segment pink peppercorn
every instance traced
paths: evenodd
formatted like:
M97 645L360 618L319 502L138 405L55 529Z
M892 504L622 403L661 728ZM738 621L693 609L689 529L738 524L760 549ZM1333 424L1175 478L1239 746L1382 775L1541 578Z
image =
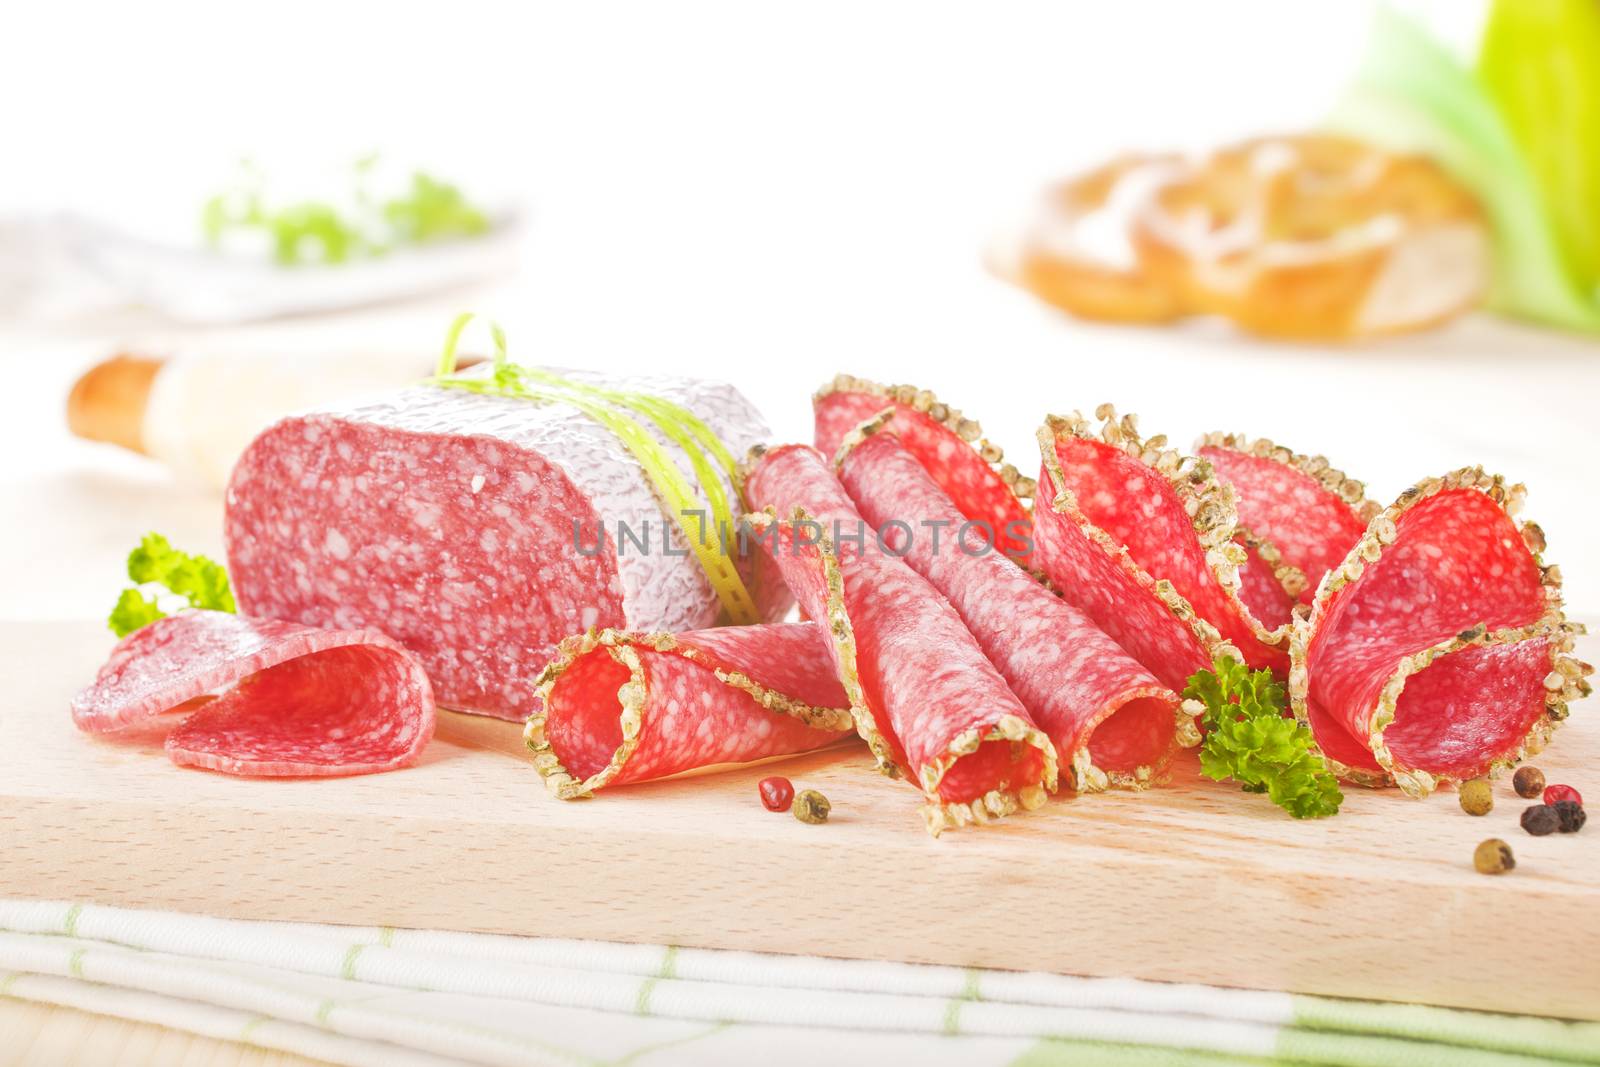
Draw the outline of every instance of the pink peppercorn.
M1561 801L1571 801L1581 806L1583 802L1581 796L1577 790L1569 785L1559 784L1551 784L1544 789L1542 798L1545 805L1553 805Z
M763 805L770 811L775 812L788 811L794 798L794 787L788 778L780 776L770 776L759 781L758 788Z

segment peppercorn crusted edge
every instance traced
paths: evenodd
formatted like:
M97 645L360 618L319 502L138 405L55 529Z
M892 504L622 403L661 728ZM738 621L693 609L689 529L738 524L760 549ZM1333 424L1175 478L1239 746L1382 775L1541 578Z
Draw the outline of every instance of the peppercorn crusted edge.
M1355 512L1362 521L1369 522L1383 509L1379 503L1367 497L1365 484L1332 466L1325 456L1298 453L1265 437L1252 438L1244 434L1213 431L1201 436L1194 445L1195 451L1205 448L1225 449L1273 461L1292 468L1309 477Z
M1488 474L1478 465L1422 480L1400 494L1396 502L1373 516L1365 533L1340 565L1328 572L1319 585L1309 615L1297 621L1291 633L1289 691L1295 716L1309 725L1309 647L1338 593L1352 584L1398 540L1397 520L1412 507L1444 491L1476 490L1499 506L1510 520L1539 570L1546 608L1541 618L1525 625L1489 631L1479 623L1446 640L1403 657L1385 683L1369 718L1368 746L1391 779L1410 797L1426 796L1442 783L1458 783L1461 779L1400 765L1384 741L1384 733L1393 720L1406 680L1439 658L1470 646L1512 644L1533 640L1548 640L1551 671L1544 677L1546 711L1512 749L1490 758L1481 771L1467 778L1497 774L1541 750L1568 714L1570 701L1590 695L1592 666L1572 656L1576 636L1585 632L1584 625L1568 621L1562 608L1560 567L1542 562L1545 537L1537 523L1517 518L1527 491L1521 483L1508 485L1502 476ZM1355 771L1329 759L1329 768L1362 784L1371 784L1371 772Z
M1579 624L1541 622L1490 632L1478 625L1451 639L1403 658L1380 692L1379 703L1370 720L1368 743L1376 758L1407 796L1425 797L1441 783L1458 784L1463 778L1432 773L1400 764L1386 744L1383 735L1395 718L1398 701L1407 679L1427 668L1438 658L1474 645L1491 646L1541 640L1548 641L1550 669L1547 678L1554 676L1557 689L1553 691L1546 685L1546 713L1537 719L1520 741L1500 756L1490 758L1465 779L1496 775L1544 749L1565 713L1553 713L1553 703L1565 708L1566 700L1577 699L1579 692L1560 669L1563 641L1571 639L1568 635L1581 631Z
M795 507L786 522L807 522L818 526L817 555L825 576L827 627L839 656L840 680L850 700L856 728L876 757L879 769L892 777L913 777L927 801L922 811L927 831L936 837L945 829L989 822L1022 809L1031 811L1043 805L1048 791L1057 788L1058 764L1055 747L1043 730L1015 715L1003 715L985 730L973 726L951 738L940 758L915 769L896 760L892 749L880 728L860 682L853 624L844 600L844 582L838 554L827 531L802 507ZM960 759L992 740L1037 748L1042 756L1041 783L1014 790L994 789L967 803L944 802L938 798L938 787L947 773ZM771 506L760 512L747 514L743 521L759 532L779 521Z
M1202 435L1193 446L1197 455L1207 448L1226 450L1275 462L1303 474L1352 511L1362 523L1369 523L1382 509L1381 505L1367 497L1364 483L1331 466L1330 461L1323 455L1304 455L1264 437L1253 439L1244 434L1214 431ZM1241 539L1252 543L1262 560L1274 569L1274 576L1289 595L1297 600L1308 587L1308 577L1301 569L1284 561L1278 548L1269 539L1250 531L1240 522L1239 529Z
M837 654L839 680L849 700L853 727L867 744L880 771L890 777L901 777L902 769L887 738L881 733L867 706L856 663L856 646L854 634L843 600L843 577L836 551L829 536L804 508L796 507L790 518L790 522L810 522L819 527L818 555L824 579L826 620L814 620L825 626ZM778 522L775 508L770 505L761 511L748 513L740 520L760 536L766 536L762 531ZM748 469L765 450L752 449L745 461Z
M869 438L889 427L898 409L891 405L881 410L871 417L863 421L844 435L830 462L831 467L836 476L841 473L846 459Z
M1091 433L1087 421L1077 411L1066 417L1047 416L1046 427L1055 430L1054 439L1059 439L1062 430L1076 437L1114 446L1165 480L1178 497L1188 515L1212 575L1255 641L1273 651L1285 652L1291 627L1289 623L1271 629L1257 619L1239 597L1239 569L1247 559L1243 548L1235 543L1238 521L1234 489L1220 478L1209 461L1199 456L1182 456L1174 449L1167 448L1167 437L1159 434L1142 441L1137 430L1137 416L1128 413L1119 420L1113 404L1104 403L1095 408L1095 417L1103 422L1098 434ZM1057 461L1051 474L1064 489L1058 459L1052 446L1049 457Z
M1299 598L1310 588L1309 578L1303 570L1284 560L1278 547L1269 539L1256 533L1242 523L1236 523L1235 541L1248 551L1254 551L1259 559L1270 568L1274 582L1297 604L1301 603Z
M891 405L860 423L844 435L830 462L831 468L836 477L841 473L845 460L868 438L890 426L898 408ZM1002 552L1001 556L1022 569L1042 583L1049 585L1048 578L1038 571L1026 566L1016 559Z
M1120 694L1121 699L1107 704L1085 722L1070 753L1057 752L1058 761L1066 766L1072 790L1080 793L1104 791L1108 788L1142 790L1159 781L1180 744L1179 737L1183 724L1192 725L1192 720L1180 709L1181 701L1174 700L1175 727L1171 745L1159 760L1147 765L1135 767L1132 771L1108 772L1095 765L1089 751L1089 742L1096 728L1128 703L1136 699L1174 696L1166 687L1158 685L1139 689L1130 694ZM898 409L891 406L859 424L843 437L832 461L832 468L836 475L840 473L848 457L870 437L889 428ZM1023 568L1056 595L1060 595L1045 575ZM1003 557L1020 567L1019 563L1009 557Z
M933 392L907 384L887 385L841 373L813 394L813 407L834 393L849 392L876 396L926 415L972 449L1019 502L1025 514L1031 514L1031 503L1037 491L1036 481L1005 461L1002 448L982 436L982 428L978 421L966 417L958 410L938 400Z
M544 668L534 684L540 699L541 710L530 715L524 725L524 743L534 755L533 762L548 791L559 799L570 800L588 796L615 778L637 747L643 725L646 686L642 664L633 648L604 645L597 640L585 652L603 646L609 656L629 670L629 678L617 691L622 739L607 765L594 775L580 781L561 764L545 734L548 696L558 678L582 653L565 656L571 637L558 645L558 658ZM580 644L587 644L594 631L577 636Z
M1173 701L1174 731L1165 750L1159 759L1151 763L1137 766L1132 771L1106 771L1094 763L1090 749L1090 742L1096 729L1128 704L1136 700L1153 698L1166 699L1175 696L1167 687L1158 685L1142 687L1119 695L1120 699L1106 704L1086 721L1069 756L1065 757L1072 789L1080 794L1100 792L1110 789L1142 791L1167 780L1171 762L1178 749L1198 744L1200 739L1192 714L1185 710L1181 698Z
M1204 655L1212 662L1223 656L1244 662L1242 654L1213 624L1201 617L1168 579L1156 579L1080 509L1074 493L1067 487L1055 445L1061 433L1096 440L1087 431L1087 421L1075 412L1069 417L1050 415L1037 432L1043 466L1055 492L1048 504L1052 511L1069 519L1140 587L1150 592L1173 616L1188 627ZM1187 511L1190 498L1196 499L1194 527L1210 559L1208 540L1231 545L1231 532L1217 539L1218 515L1213 509L1203 527L1195 491L1183 487L1200 468L1201 461L1181 458L1175 450L1162 449L1166 439L1158 434L1130 453L1171 484L1184 500ZM1123 434L1124 426L1107 421L1107 431L1116 426L1117 441L1111 442L1126 451L1138 436ZM1198 732L1192 728L1183 733L1179 743L1189 747L1199 742ZM1219 485L1205 463L1201 486L1215 487ZM1100 412L1114 413L1108 404L1097 409L1097 417L1108 418ZM1142 456L1147 451L1155 451L1155 459L1147 462ZM1232 506L1230 497L1224 518L1231 518ZM1131 415L1122 420L1132 429Z
M1058 757L1053 743L1042 730L1018 716L1008 714L1002 716L984 732L973 726L950 740L943 755L920 769L919 780L928 802L922 810L926 828L936 838L943 830L973 824L982 825L1020 809L1035 810L1043 805L1049 792L1058 786ZM938 798L938 788L946 774L960 759L977 751L984 742L1004 741L1039 749L1042 759L1041 782L1010 790L992 789L972 801L963 803L947 802Z
M542 707L525 721L524 742L534 754L534 765L552 794L563 800L587 797L616 778L637 748L647 714L649 693L647 676L636 650L642 649L678 656L707 669L722 683L742 691L767 711L787 715L819 730L848 731L855 727L849 709L821 708L796 700L730 668L714 656L667 633L639 633L607 628L570 636L559 644L555 656L533 682ZM605 768L581 782L561 765L545 734L550 696L560 677L582 657L601 649L629 671L629 680L617 690L623 739Z
M1180 693L1173 707L1173 716L1175 731L1173 737L1173 750L1164 755L1158 763L1137 768L1132 772L1107 772L1112 787L1139 790L1166 780L1165 772L1177 750L1197 747L1202 742L1202 736L1197 726L1199 711L1186 710ZM1040 571L1030 569L1029 573L1056 596L1064 595L1049 577ZM1127 699L1131 700L1147 696L1159 696L1173 692L1158 681L1157 686ZM1223 654L1239 659L1237 652L1230 643L1223 641L1218 647ZM1108 718L1108 714L1092 720L1096 726ZM1126 782L1119 780L1118 775L1132 775L1132 781ZM1129 571L1130 575L1139 581L1138 574L1143 572ZM1086 523L1086 526L1104 534L1098 528ZM1173 589L1173 595L1181 601L1181 597ZM1119 710L1122 705L1118 703L1112 711Z

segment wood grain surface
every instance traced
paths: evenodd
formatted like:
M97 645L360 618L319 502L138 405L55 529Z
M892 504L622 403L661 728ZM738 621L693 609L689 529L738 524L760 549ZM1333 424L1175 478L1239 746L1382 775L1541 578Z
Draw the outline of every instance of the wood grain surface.
M244 780L171 766L156 745L111 741L77 733L65 711L70 693L90 679L112 640L96 623L0 624L6 694L0 721L0 895L72 899L239 917L460 929L1141 977L1600 1019L1600 829L1534 839L1517 828L1524 802L1501 780L1490 816L1468 817L1449 791L1418 802L1394 792L1352 789L1338 818L1298 823L1262 799L1197 777L1192 756L1179 763L1167 788L1056 800L1041 811L933 840L921 830L916 792L873 773L862 750L823 752L785 762L782 772L831 798L834 818L816 827L762 809L753 768L629 788L578 803L552 801L523 757L516 726L449 715L420 766L399 773L321 781ZM1600 724L1582 703L1539 763L1550 777L1600 797ZM1501 878L1474 873L1472 849L1487 836L1510 841L1519 865ZM1589 637L1579 652L1592 661L1600 650Z
M64 1007L0 998L0 1067L232 1067L326 1067L322 1063L289 1053L264 1049Z

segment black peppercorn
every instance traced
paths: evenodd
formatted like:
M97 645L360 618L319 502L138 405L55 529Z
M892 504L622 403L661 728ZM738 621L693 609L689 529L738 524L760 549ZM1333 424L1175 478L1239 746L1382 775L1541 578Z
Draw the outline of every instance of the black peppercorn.
M1526 808L1520 818L1521 827L1527 832L1535 836L1544 836L1556 831L1560 825L1558 813L1550 806L1541 804Z
M1576 832L1582 828L1586 821L1586 814L1581 804L1568 800L1561 800L1552 805L1548 805L1558 819L1559 829L1561 833L1571 833Z

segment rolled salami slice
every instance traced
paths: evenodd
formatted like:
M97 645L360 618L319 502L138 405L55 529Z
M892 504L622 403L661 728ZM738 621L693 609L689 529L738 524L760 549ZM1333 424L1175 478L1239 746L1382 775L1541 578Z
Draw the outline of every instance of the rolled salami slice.
M820 454L806 446L784 446L753 457L745 481L747 501L768 511L745 517L764 550L773 555L806 615L827 625L837 673L850 699L857 729L887 773L904 773L921 788L929 803L923 810L931 833L1041 805L1057 778L1055 748L989 660L950 603L906 563L884 552Z
M105 734L134 728L173 711L186 711L199 698L223 691L185 716L166 737L165 748L173 762L246 776L337 776L385 771L414 763L435 731L435 711L430 683L417 660L384 634L370 630L327 630L212 611L190 610L156 620L119 641L93 683L71 701L74 723L87 732Z
M1537 525L1512 518L1521 507L1524 489L1471 467L1419 483L1376 517L1348 555L1320 584L1309 618L1293 631L1290 692L1296 714L1309 723L1335 771L1371 785L1389 776L1410 795L1426 795L1442 781L1467 781L1541 750L1555 726L1567 716L1567 702L1588 693L1591 667L1570 656L1578 626L1567 622L1562 612L1557 567L1543 565L1544 536Z
M1248 561L1241 569L1241 598L1256 617L1271 627L1288 621L1295 603L1309 605L1324 574L1341 563L1381 507L1366 498L1363 484L1331 466L1325 457L1301 455L1263 438L1254 440L1238 434L1210 433L1200 439L1195 450L1234 491L1239 532L1235 539L1247 550Z
M931 392L907 385L887 386L842 374L814 395L815 445L826 457L833 457L849 432L891 404L900 416L895 433L967 518L983 525L973 528L974 537L992 532L992 539L1009 557L1024 558L1032 551L1028 502L1035 492L1035 483L1004 460L1001 448L983 438L980 424L938 400Z
M1287 626L1269 629L1240 602L1238 569L1245 559L1244 550L1232 541L1237 533L1232 491L1215 477L1207 461L1184 457L1165 447L1165 437L1140 438L1131 415L1119 420L1109 404L1096 411L1104 427L1094 436L1082 416L1050 417L1039 433L1043 465L1040 482L1047 506L1037 509L1035 535L1037 564L1068 600L1079 607L1162 682L1180 692L1192 672L1210 668L1218 655L1230 655L1256 667L1287 671Z
M1302 603L1299 597L1308 595L1312 587L1302 572L1283 561L1282 556L1271 542L1240 526L1233 540L1243 552L1243 560L1238 569L1240 583L1239 598L1253 617L1269 628L1287 627L1293 623L1295 608Z
M1084 614L981 540L967 536L970 523L893 433L899 415L887 413L848 435L836 461L842 483L874 530L883 530L888 552L899 555L946 596L1036 723L1047 732L1068 769L1072 787L1082 793L1112 786L1142 788L1157 779L1176 749L1179 719L1188 724L1175 693L1134 660Z
M853 719L848 700L836 676L826 636L815 623L790 623L718 628L681 634L630 634L607 630L567 638L538 680L542 708L528 720L524 735L549 790L561 799L585 798L601 787L650 780L699 769L809 751L853 735Z
M255 439L235 469L227 496L226 536L229 568L241 612L319 626L380 628L421 657L443 706L519 720L534 711L534 680L563 637L593 628L678 633L717 623L722 605L675 518L668 519L648 477L617 435L577 407L424 385L360 404L284 419ZM564 378L650 396L692 410L736 456L765 438L768 429L755 409L731 386L674 378L609 378L569 371ZM640 418L641 425L688 480L698 478L694 463L681 444ZM756 593L769 617L781 616L791 601ZM730 501L740 497L729 477L723 487Z

